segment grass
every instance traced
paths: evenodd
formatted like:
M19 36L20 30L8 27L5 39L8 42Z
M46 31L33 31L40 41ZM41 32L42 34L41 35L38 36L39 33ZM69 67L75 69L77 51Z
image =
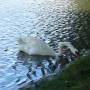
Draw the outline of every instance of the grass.
M82 58L78 60L73 64L70 65L67 69L63 70L63 71L60 76L56 79L49 81L46 82L41 84L40 88L38 89L41 90L90 90L90 52L87 56L83 56Z

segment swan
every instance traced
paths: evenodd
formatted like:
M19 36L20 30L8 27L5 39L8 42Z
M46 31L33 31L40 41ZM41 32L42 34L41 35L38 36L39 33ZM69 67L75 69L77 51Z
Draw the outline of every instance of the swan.
M24 52L30 55L44 55L51 56L55 56L55 53L53 49L46 43L40 39L35 37L30 36L28 37L20 37L18 40L18 42L19 50Z
M40 39L35 37L30 36L28 37L20 37L18 40L18 42L19 50L24 52L30 55L44 55L45 56L46 55L51 56L55 56L56 55L54 50L46 43ZM60 42L59 45L58 49L59 55L62 55L63 53L63 46L65 46L69 48L74 55L76 55L76 51L77 52L79 51L69 42Z

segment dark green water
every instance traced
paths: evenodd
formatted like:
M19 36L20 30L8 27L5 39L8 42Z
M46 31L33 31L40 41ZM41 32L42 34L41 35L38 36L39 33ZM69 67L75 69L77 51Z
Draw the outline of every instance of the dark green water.
M85 49L90 49L90 17L89 6L85 4L88 7L82 8L82 5L79 7L83 9L78 10L78 6L77 4L77 9L73 6L74 4L71 6L71 1L67 0L0 0L0 90L17 90L21 87L32 81L39 80L41 77L42 79L42 74L40 70L41 66L38 66L40 67L36 69L36 65L42 61L42 64L43 62L46 68L48 64L47 60L50 59L50 60L53 58L49 58L45 57L44 58L40 57L30 57L24 54L19 54L18 52L18 48L17 37L19 37L25 35L27 36L28 35L36 36L41 38L52 47L57 53L58 43L61 41L69 41L80 50ZM33 71L37 71L37 77L30 72L30 70L32 67ZM82 1L78 2L81 3L81 2ZM49 73L47 72L46 72L47 74ZM28 76L32 75L31 76L31 77Z

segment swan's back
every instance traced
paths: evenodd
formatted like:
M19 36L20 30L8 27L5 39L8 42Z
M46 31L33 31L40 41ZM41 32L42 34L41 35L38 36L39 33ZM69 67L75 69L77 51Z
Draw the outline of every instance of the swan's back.
M55 54L52 48L48 46L50 45L47 44L43 41L37 38L33 37L25 37L23 38L19 38L18 42L19 44L19 50L24 52L30 55L43 55L54 56Z

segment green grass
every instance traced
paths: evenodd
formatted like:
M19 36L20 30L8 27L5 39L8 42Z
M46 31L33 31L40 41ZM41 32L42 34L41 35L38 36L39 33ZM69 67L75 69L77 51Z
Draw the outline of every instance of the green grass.
M83 56L80 60L78 60L73 64L70 65L67 69L63 70L63 71L60 76L56 79L49 81L46 82L42 84L41 85L39 89L40 90L90 90L90 52L87 56Z

